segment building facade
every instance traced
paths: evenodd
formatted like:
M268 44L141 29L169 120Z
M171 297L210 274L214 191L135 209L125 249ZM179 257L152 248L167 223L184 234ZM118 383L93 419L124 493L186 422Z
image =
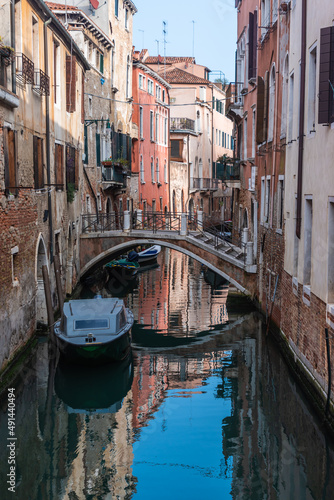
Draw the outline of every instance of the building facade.
M21 1L16 3L11 13L11 4L5 5L5 15L1 19L2 44L10 48L6 61L1 49L1 63L5 62L6 69L2 73L0 106L1 148L0 162L1 192L0 224L1 228L1 287L0 366L4 367L15 351L27 341L34 331L38 323L47 324L42 267L46 266L55 290L52 266L55 254L59 256L64 289L75 281L78 268L81 202L80 193L82 179L83 103L81 98L85 75L90 66L62 25L43 2L37 0L32 3ZM55 292L51 298L53 307L57 307L58 302Z
M130 209L138 209L144 212L168 212L170 207L169 198L169 93L170 86L162 77L139 60L140 53L135 53L133 65L133 123L138 129L138 140L134 140L132 160L132 177L138 180L131 185L130 199L137 200Z

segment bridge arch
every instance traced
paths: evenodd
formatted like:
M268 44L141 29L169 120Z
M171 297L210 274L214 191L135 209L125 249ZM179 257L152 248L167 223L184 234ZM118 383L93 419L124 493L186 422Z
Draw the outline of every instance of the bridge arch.
M88 262L84 265L80 271L78 278L81 279L100 264L115 255L119 255L125 251L138 245L151 245L155 244L178 251L196 260L227 280L245 295L252 295L250 291L246 289L243 285L236 280L227 273L223 271L213 264L204 258L196 254L190 250L174 243L160 239L155 239L133 238L133 239L122 242L111 247L95 256Z

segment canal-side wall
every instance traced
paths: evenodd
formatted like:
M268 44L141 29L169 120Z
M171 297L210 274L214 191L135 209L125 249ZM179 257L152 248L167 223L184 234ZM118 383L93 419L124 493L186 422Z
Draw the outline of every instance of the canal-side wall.
M288 343L291 354L296 365L303 365L307 378L312 380L319 393L323 405L328 393L328 367L325 328L328 328L330 343L334 335L334 330L326 320L326 304L311 292L309 296L305 296L303 285L293 280L292 276L284 271L282 278L283 295L282 308L281 333ZM334 382L332 379L331 387L332 401L334 392ZM319 404L321 408L321 402Z

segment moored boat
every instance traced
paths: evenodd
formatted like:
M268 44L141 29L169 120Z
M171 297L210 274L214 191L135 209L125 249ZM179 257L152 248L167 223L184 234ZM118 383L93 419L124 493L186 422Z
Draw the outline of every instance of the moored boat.
M132 251L129 254L129 260L136 262L137 262L141 265L144 265L149 262L156 260L156 259L158 255L161 251L161 246L159 245L154 245L141 251L140 252Z
M131 342L131 330L134 320L132 312L124 306L123 300L116 298L97 298L82 300L71 300L63 305L63 321L56 322L54 330L57 343L61 354L69 360L80 363L98 364L110 361L119 361L125 359L130 352Z
M113 260L105 265L105 269L109 270L107 271L114 270L118 270L122 271L125 276L134 276L137 272L139 266L138 262L128 260L127 258L122 258L124 259Z

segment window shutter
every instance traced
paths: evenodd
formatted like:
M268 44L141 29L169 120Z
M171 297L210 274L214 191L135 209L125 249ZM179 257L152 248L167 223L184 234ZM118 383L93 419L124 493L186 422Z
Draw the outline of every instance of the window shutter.
M256 140L258 144L264 142L264 81L262 77L258 76L257 79L257 94L256 117Z
M248 77L249 79L254 77L253 70L254 70L253 66L254 50L254 44L253 46L254 40L254 14L250 12L249 11L249 15L248 36L249 44L248 65Z
M268 108L269 88L269 71L266 71L264 81L264 109L263 130L263 141L266 141L267 137L268 125Z
M75 100L76 94L76 57L72 56L66 55L66 110L71 113L76 110L76 98Z
M96 133L96 164L99 166L101 162L101 149L100 138L100 134Z
M82 72L82 77L81 94L81 122L84 123L85 115L84 97L84 92L85 88L84 87L85 79L85 75L83 71Z
M88 132L87 125L84 125L84 149L85 159L84 163L87 164L88 164Z
M63 189L64 182L63 161L63 146L59 144L55 144L55 181L57 185L57 189Z
M334 85L334 26L320 29L320 62L319 85L319 100L318 123L328 123L334 121L333 96L333 91L330 82Z
M255 78L257 73L257 27L258 29L257 22L257 11L254 11L253 24L253 78Z

